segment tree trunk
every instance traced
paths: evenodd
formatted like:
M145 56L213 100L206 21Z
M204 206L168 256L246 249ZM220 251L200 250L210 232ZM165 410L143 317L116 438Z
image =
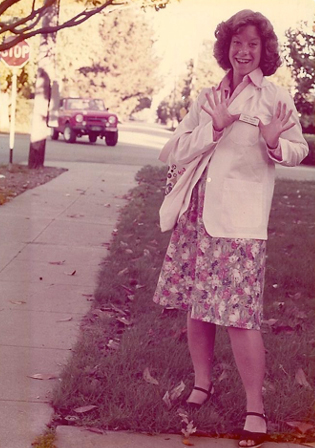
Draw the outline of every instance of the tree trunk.
M57 33L41 35L39 50L39 55L35 88L34 106L33 110L28 164L29 168L38 168L44 166L45 157L46 139L50 129L47 126L48 110L50 98L50 90L51 79L53 79L55 74L55 53ZM58 23L59 9L59 2L55 2L52 6L48 7L43 18L43 26L53 26Z

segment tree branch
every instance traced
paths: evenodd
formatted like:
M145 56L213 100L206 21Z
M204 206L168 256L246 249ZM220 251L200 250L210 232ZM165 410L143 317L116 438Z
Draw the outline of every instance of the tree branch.
M44 14L47 8L51 6L56 3L56 0L46 0L45 5L35 10L35 0L33 0L32 10L30 14L24 18L19 19L14 22L10 24L6 24L3 22L0 23L0 27L1 29L0 34L9 31L14 34L18 34L34 28L40 20ZM22 25L33 20L34 18L36 20L23 29L19 30L17 28Z
M10 7L15 4L19 2L21 0L5 0L0 3L0 15L1 15Z
M96 14L111 6L114 8L107 12L109 13L123 6L130 7L133 0L106 0L104 4L90 9L85 9L70 19L58 25L49 27L42 26L36 29L36 26L44 15L47 8L53 5L58 0L46 0L45 5L35 10L35 0L33 0L32 12L27 16L10 23L0 22L0 35L9 32L14 35L14 38L8 42L2 42L0 45L0 51L7 50L22 41L30 38L36 35L54 33L62 29L76 26L84 22ZM161 7L166 5L171 0L150 0L150 2L146 0L140 0L139 4L143 6L157 6ZM14 4L18 3L21 0L4 0L0 6L0 14ZM25 27L21 27L21 25L25 25Z

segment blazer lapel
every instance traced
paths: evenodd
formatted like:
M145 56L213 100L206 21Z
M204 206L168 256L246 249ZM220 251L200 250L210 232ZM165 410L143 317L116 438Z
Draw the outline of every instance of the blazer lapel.
M238 113L243 107L246 102L255 95L255 93L259 88L254 85L255 84L249 83L242 91L232 102L228 107L229 112L232 114Z

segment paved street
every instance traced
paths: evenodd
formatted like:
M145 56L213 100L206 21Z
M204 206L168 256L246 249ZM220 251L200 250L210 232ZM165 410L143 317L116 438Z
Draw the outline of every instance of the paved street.
M162 163L158 161L158 155L161 149L171 135L171 132L156 124L151 124L132 122L123 124L119 126L119 140L117 146L113 147L107 147L103 140L98 139L96 144L90 144L87 137L79 138L75 144L69 144L64 141L62 136L56 141L52 141L49 136L46 144L45 163L58 166L58 162L76 162L95 163L119 165L138 166L151 165L162 166ZM303 166L289 168L276 165L277 177L298 180L315 181L315 170L313 167ZM24 163L28 161L29 143L29 135L17 135L15 137L15 142L13 156L13 163ZM5 164L9 162L9 136L5 134L0 134L0 164Z
M46 145L45 162L59 161L68 162L84 162L114 164L140 165L153 164L161 164L157 159L159 151L170 136L170 132L157 125L151 125L131 123L119 126L119 139L118 144L114 147L109 147L99 138L95 144L89 143L88 137L79 138L75 144L69 144L64 141L62 136L56 141L52 141L49 136ZM13 154L13 163L22 163L28 160L29 146L29 135L17 135L15 137L15 142ZM0 164L5 164L9 162L9 136L4 134L0 134Z

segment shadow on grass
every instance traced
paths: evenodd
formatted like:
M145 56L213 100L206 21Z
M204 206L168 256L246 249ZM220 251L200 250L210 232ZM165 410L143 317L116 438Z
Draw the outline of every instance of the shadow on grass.
M111 244L109 256L105 260L100 271L92 308L82 321L82 331L71 360L64 370L61 383L54 392L55 423L67 422L104 429L115 429L154 433L165 432L180 433L182 424L178 411L185 401L193 384L193 371L187 347L186 328L186 315L176 310L165 310L151 302L170 235L159 231L158 210L163 199L165 168L143 167L137 175L139 185L129 193L129 202L120 215L118 231ZM267 373L264 386L265 404L269 419L269 431L273 440L304 442L313 438L314 429L298 438L297 430L290 427L286 422L296 421L314 423L314 398L311 388L314 383L313 362L315 341L313 320L314 302L314 211L310 204L314 203L315 183L282 181L277 181L270 222L265 295L265 318L263 330L267 354ZM225 328L218 328L213 378L214 393L210 401L199 411L195 411L191 416L198 433L216 436L221 435L235 437L235 428L241 427L244 413L245 397L235 365ZM163 397L167 391L171 392L182 380L185 386L183 394L172 402L171 408L167 407ZM90 405L97 406L93 410L78 415L76 408ZM147 367L155 385L144 380L143 373ZM305 376L305 382L298 381L302 372Z

